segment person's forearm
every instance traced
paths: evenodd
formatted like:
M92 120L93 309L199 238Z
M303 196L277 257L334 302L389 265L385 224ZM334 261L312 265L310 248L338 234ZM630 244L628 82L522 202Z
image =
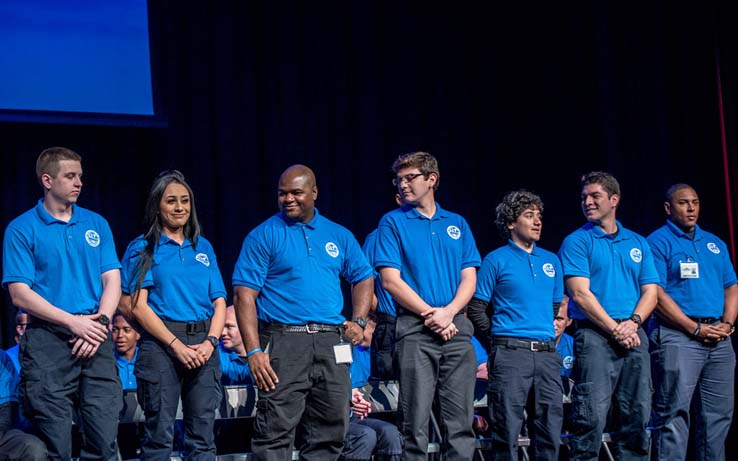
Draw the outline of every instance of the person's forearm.
M476 268L472 267L471 268L467 268L461 271L461 280L453 299L446 307L452 310L456 314L465 308L476 291Z
M605 331L610 332L617 326L617 322L614 321L604 309L589 288L589 280L577 280L567 279L567 290L574 301L583 313L594 323Z
M358 283L354 284L351 291L353 308L353 318L359 317L364 318L369 314L374 297L374 278L372 277Z
M666 294L662 287L657 287L657 304L655 308L659 315L659 318L672 327L678 328L689 334L693 333L697 327L697 323L684 314L682 310L670 296Z
M101 297L98 312L108 317L109 319L112 318L115 312L118 307L121 295L120 272L118 269L105 272L102 276L103 291Z
M217 338L220 338L224 327L226 314L226 303L224 298L218 298L213 302L214 308L214 313L211 318L211 322L209 331L208 336L213 336Z
M234 306L236 314L237 322L242 338L247 353L255 349L260 348L257 311L256 306L256 297L251 290L245 287L237 287L234 288Z
M394 300L404 308L416 314L421 315L433 307L428 305L400 276L399 270L387 268L381 268L380 272L382 276L382 280L383 288L391 295Z
M12 304L30 314L30 315L61 326L68 327L72 315L53 305L41 296L32 290L27 284L19 282L15 282L8 285L8 289Z
M738 285L732 285L724 290L724 300L723 321L728 322L734 324L738 315Z

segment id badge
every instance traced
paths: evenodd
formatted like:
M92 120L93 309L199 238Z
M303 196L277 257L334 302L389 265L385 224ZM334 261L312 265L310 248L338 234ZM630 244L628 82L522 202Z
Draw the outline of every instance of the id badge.
M697 262L680 262L680 273L681 279L695 279L699 278L699 270Z
M352 356L352 347L350 343L341 343L333 346L336 364L349 363L353 363Z

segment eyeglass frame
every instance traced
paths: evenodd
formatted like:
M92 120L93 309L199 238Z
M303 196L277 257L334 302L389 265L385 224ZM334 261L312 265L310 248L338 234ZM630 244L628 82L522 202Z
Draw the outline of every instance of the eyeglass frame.
M409 184L417 178L417 177L424 176L427 178L428 174L424 173L411 173L400 177L396 177L392 179L392 184L396 187L402 185L403 181Z

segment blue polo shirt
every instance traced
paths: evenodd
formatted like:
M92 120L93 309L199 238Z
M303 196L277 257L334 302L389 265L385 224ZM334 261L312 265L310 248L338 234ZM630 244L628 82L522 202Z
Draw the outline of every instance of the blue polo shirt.
M148 305L161 319L169 321L192 322L210 319L214 313L213 300L226 297L226 292L213 249L209 241L200 235L196 249L187 238L181 245L162 233L158 245L154 252L152 265L144 277L141 287L148 289ZM124 257L124 266L130 271L126 277L128 285L124 292L134 293L138 276L136 270L141 251L147 242L140 236L130 244Z
M374 264L376 268L388 267L400 270L402 279L431 307L444 307L452 301L461 282L461 270L471 267L479 267L481 258L477 250L473 235L465 219L459 215L443 209L436 202L436 211L433 217L429 219L421 214L413 207L406 205L388 213L381 219L378 229Z
M553 304L561 301L563 297L563 277L559 259L555 254L534 245L530 254L509 239L508 244L495 250L485 257L477 278L477 287L474 297L486 302L492 302L494 309L491 324L491 332L493 336L505 336L547 341L555 338L553 323Z
M396 316L396 309L392 297L382 286L382 282L381 275L375 271L374 274L375 280L374 289L377 300L377 312L392 316ZM377 230L374 230L367 236L362 249L371 267L374 267L374 257L377 234Z
M724 307L724 290L737 283L736 276L726 244L720 238L696 226L693 239L672 222L668 221L665 225L655 231L647 239L653 251L656 268L660 278L660 284L664 290L679 306L685 315L695 317L719 317L723 315ZM681 278L680 262L697 262L699 278Z
M5 351L0 350L0 405L10 402L17 402L18 398L17 393L18 393L19 375L12 361Z
M278 213L259 225L245 237L233 274L233 285L247 287L260 292L256 300L258 318L266 322L297 325L313 322L334 325L342 324L346 319L341 315L344 302L340 282L340 276L352 285L372 277L373 272L353 235L345 228L320 215L315 208L315 215L309 223L295 222Z
M570 378L575 358L574 353L574 341L573 337L565 333L563 333L558 345L557 346L557 351L562 358L562 366L560 372L560 376Z
M240 385L253 384L253 378L246 360L238 356L236 352L226 350L220 342L218 349L222 373L221 382L224 385Z
M367 383L371 370L370 359L371 355L369 347L364 347L360 345L355 345L352 354L353 361L350 366L351 384L351 389L361 387Z
M20 366L18 354L19 350L19 344L16 344L16 345L6 350L6 351L8 355L11 359L16 369L16 371L20 372Z
M137 388L137 381L134 372L135 364L137 359L139 348L140 347L136 346L134 356L130 361L116 351L114 351L114 355L118 369L118 372L123 391L136 390Z
M472 346L473 344L475 354L477 367L487 362L488 360L488 355L485 349L476 337L472 336L471 340Z
M106 220L97 214L74 204L71 219L67 222L55 219L45 210L42 198L35 207L13 220L6 229L3 246L3 274L2 285L6 288L9 283L19 282L27 284L35 292L57 308L72 314L91 314L97 312L103 289L101 275L106 272L120 267L111 230Z
M565 277L575 276L589 278L591 291L611 318L616 319L628 319L640 298L640 289L642 285L659 283L659 277L654 264L652 252L645 238L625 228L618 221L617 226L619 230L616 236L607 235L599 226L589 222L566 237L559 251ZM586 316L572 299L569 304L569 317L573 319L586 319Z
M123 293L130 295L136 284L136 279L130 280L131 277L135 275L135 263L138 259L134 259L134 247L139 248L135 251L140 251L140 246L139 237L130 242L127 247L121 260L121 288Z

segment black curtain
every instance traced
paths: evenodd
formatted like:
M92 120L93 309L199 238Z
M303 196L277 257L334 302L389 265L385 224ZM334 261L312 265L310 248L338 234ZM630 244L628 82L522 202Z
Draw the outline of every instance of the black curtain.
M492 209L506 191L523 187L539 193L545 202L543 246L556 252L562 238L584 222L579 207L579 175L594 169L610 170L621 182L623 193L619 218L625 226L646 235L663 223L663 192L673 182L689 182L697 188L703 203L701 224L728 241L716 71L720 58L732 177L736 171L736 22L727 5L713 2L550 2L530 3L387 1L369 2L180 2L150 1L153 67L167 127L149 128L0 123L3 174L0 216L3 229L12 218L34 205L41 193L33 174L35 158L44 147L63 144L84 155L85 184L79 204L102 213L112 224L120 256L131 239L139 233L143 204L150 182L162 168L181 169L193 186L204 235L212 241L227 285L245 233L276 211L276 177L291 163L305 163L316 171L319 189L318 207L322 213L352 230L360 242L395 203L389 167L398 153L427 149L440 160L441 174L438 202L468 218L483 255L502 243L492 226ZM12 308L4 297L3 344L12 343Z

